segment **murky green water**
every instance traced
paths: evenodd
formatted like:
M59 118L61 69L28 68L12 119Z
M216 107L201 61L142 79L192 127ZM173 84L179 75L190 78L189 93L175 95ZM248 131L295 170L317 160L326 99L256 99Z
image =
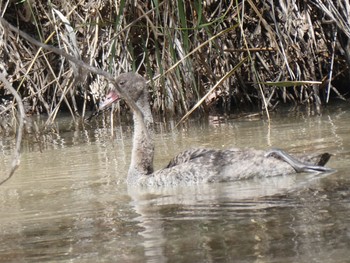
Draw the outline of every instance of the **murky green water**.
M108 128L87 128L75 127L67 117L59 122L60 134L52 137L42 144L25 141L21 165L13 178L0 188L0 262L350 262L350 161L350 106L326 108L322 116L309 116L304 113L280 114L272 116L271 125L261 119L240 119L218 124L191 124L189 128L181 128L175 132L168 132L164 125L157 125L156 167L160 168L174 155L185 148L198 146L205 147L226 148L230 146L263 148L278 147L294 152L330 152L334 155L328 166L336 168L337 172L330 175L300 175L240 182L203 185L146 191L128 190L125 180L129 163L131 142L131 128L125 125L115 127L113 138ZM4 178L11 159L12 142L4 139L0 143L0 178Z

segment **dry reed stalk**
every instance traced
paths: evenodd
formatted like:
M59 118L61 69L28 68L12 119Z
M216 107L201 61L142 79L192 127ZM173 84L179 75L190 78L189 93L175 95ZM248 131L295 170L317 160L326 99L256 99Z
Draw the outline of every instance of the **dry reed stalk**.
M194 1L174 0L164 1L138 1L131 3L124 0L109 1L103 0L51 1L49 5L29 0L16 3L12 1L0 2L1 22L11 28L10 32L0 27L0 64L7 72L7 81L1 76L4 84L0 89L0 99L11 96L21 96L26 105L25 111L35 113L46 112L49 116L47 125L52 124L60 110L69 110L73 119L78 115L85 116L87 110L95 106L104 94L107 85L105 79L115 84L114 77L122 72L134 70L150 78L153 110L166 115L182 115L186 113L185 118L197 107L208 113L214 105L223 102L220 106L227 112L256 105L267 113L281 102L314 105L319 113L323 102L329 102L331 91L339 98L345 99L344 92L335 82L348 79L349 70L344 68L344 64L350 65L350 37L349 0L283 1ZM14 105L1 108L0 117L15 109ZM9 82L18 94L12 93ZM38 50L36 45L50 51ZM210 93L211 101L206 100Z
M150 79L153 104L153 110L159 113L173 115L184 114L204 96L224 76L245 57L249 58L237 72L223 82L210 102L203 101L202 111L210 111L212 106L222 101L226 111L257 105L266 111L280 101L298 104L302 103L313 104L319 109L323 101L327 102L331 91L342 95L330 82L342 78L344 58L350 63L350 49L348 44L342 44L343 50L333 50L330 44L334 39L333 29L342 32L335 41L343 43L344 35L350 37L349 19L345 10L349 10L349 3L345 0L322 0L298 2L288 0L280 2L244 0L240 2L230 1L186 1L182 0L156 1L130 3L124 0L111 1L99 0L81 0L77 1L52 1L52 5L45 5L40 2L34 6L32 1L25 1L16 6L12 3L3 4L2 11L5 18L42 42L46 39L50 39L49 43L64 49L74 56L113 75L132 70L137 71ZM87 110L96 105L104 93L104 80L92 74L80 75L68 61L51 53L39 52L30 44L10 33L9 38L13 41L7 41L8 58L0 62L5 65L8 60L13 67L8 71L10 76L22 83L13 82L23 98L29 102L31 111L49 113L51 123L62 108L70 111L74 119L77 114L85 116ZM293 88L278 85L270 86L263 83L298 83ZM326 90L323 85L306 83L323 80L330 84ZM321 14L327 14L327 23L323 22ZM335 55L333 62L329 61L330 53ZM337 79L329 74L331 67ZM77 74L83 79L75 82Z
M107 72L95 67L91 66L76 58L66 53L60 49L39 42L25 33L17 29L11 25L5 20L2 18L0 18L2 25L12 31L16 31L20 36L24 38L31 43L38 46L51 51L64 57L74 64L79 68L79 72L82 68L90 73L98 74L103 76L114 85L114 87L122 97L126 100L128 104L133 110L136 117L140 119L140 123L143 123L142 117L142 113L133 100L130 99L129 95L120 89L116 81L115 77ZM145 127L143 127L146 135L147 131Z

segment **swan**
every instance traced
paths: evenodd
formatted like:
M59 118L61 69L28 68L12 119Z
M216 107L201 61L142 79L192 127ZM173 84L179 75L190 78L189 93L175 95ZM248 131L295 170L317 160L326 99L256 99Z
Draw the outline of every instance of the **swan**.
M158 186L188 184L195 184L201 182L218 182L242 180L258 177L267 177L291 174L301 172L330 172L334 170L324 167L332 155L326 153L301 156L297 158L290 155L280 149L271 149L266 151L254 149L244 149L234 148L222 150L209 149L203 148L186 150L173 158L166 167L157 171L153 169L154 150L153 129L153 119L149 102L149 95L146 80L137 73L130 72L123 73L116 78L116 83L121 91L118 94L117 88L112 88L107 95L104 101L100 103L99 110L103 110L121 98L120 93L123 92L124 96L133 101L141 113L139 116L133 111L134 128L133 143L130 166L128 172L127 183L132 185L149 186Z

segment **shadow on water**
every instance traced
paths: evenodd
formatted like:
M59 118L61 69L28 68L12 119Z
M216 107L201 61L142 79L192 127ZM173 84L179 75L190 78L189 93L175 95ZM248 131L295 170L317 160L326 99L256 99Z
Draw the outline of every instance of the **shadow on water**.
M343 262L350 257L350 193L349 160L350 154L349 107L331 108L320 117L301 113L296 114L284 113L274 116L270 126L265 120L248 118L214 123L193 123L174 132L168 130L174 123L157 126L156 147L156 168L160 168L175 154L187 148L196 146L222 148L248 146L258 148L280 147L292 152L330 152L334 154L328 166L338 169L334 174L302 174L228 183L206 184L173 188L143 189L128 188L125 182L130 156L132 128L124 123L115 127L112 135L108 125L102 120L89 127L78 126L68 118L62 118L58 124L58 132L53 135L41 135L47 141L26 140L20 168L14 177L0 189L0 262L253 262ZM6 167L11 159L12 141L4 137L0 142L0 166ZM6 176L6 169L1 169L0 177Z

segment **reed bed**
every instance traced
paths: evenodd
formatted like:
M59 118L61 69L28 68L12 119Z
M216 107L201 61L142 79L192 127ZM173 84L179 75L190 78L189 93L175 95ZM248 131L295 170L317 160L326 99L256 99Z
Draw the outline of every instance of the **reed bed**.
M348 91L343 88L348 81L348 67L350 60L348 40L350 34L348 13L350 9L348 0L280 1L192 1L176 0L162 1L84 0L47 2L30 0L19 1L1 0L1 15L7 22L41 42L54 46L94 67L99 68L115 76L125 71L136 71L149 79L154 112L168 116L182 116L194 106L207 113L217 109L222 113L230 113L236 110L259 109L267 113L282 102L287 103L313 105L319 113L322 104L327 103L333 97L345 99ZM21 97L27 114L48 114L47 124L52 123L60 111L69 111L73 118L86 117L86 112L94 109L108 88L108 81L102 76L83 70L70 61L54 52L40 48L1 25L0 38L0 64L8 79ZM1 130L11 124L16 113L16 100L3 83L0 87L0 100Z
M16 148L9 174L0 184L11 178L19 164L22 134L34 134L35 141L47 140L46 131L53 136L59 132L54 127L54 120L60 111L70 112L73 120L86 120L87 112L94 110L118 74L128 71L136 71L149 79L153 111L164 116L187 116L196 109L207 114L211 112L228 113L253 109L263 111L269 119L269 111L276 109L279 103L287 103L297 105L310 105L320 112L323 105L331 100L344 99L348 97L350 54L350 28L349 15L350 5L348 0L276 1L256 1L252 0L230 1L198 1L170 0L166 1L84 0L56 0L46 1L24 0L20 1L0 0L0 133L2 137L16 134ZM48 117L42 128L27 120L25 115L44 114Z

